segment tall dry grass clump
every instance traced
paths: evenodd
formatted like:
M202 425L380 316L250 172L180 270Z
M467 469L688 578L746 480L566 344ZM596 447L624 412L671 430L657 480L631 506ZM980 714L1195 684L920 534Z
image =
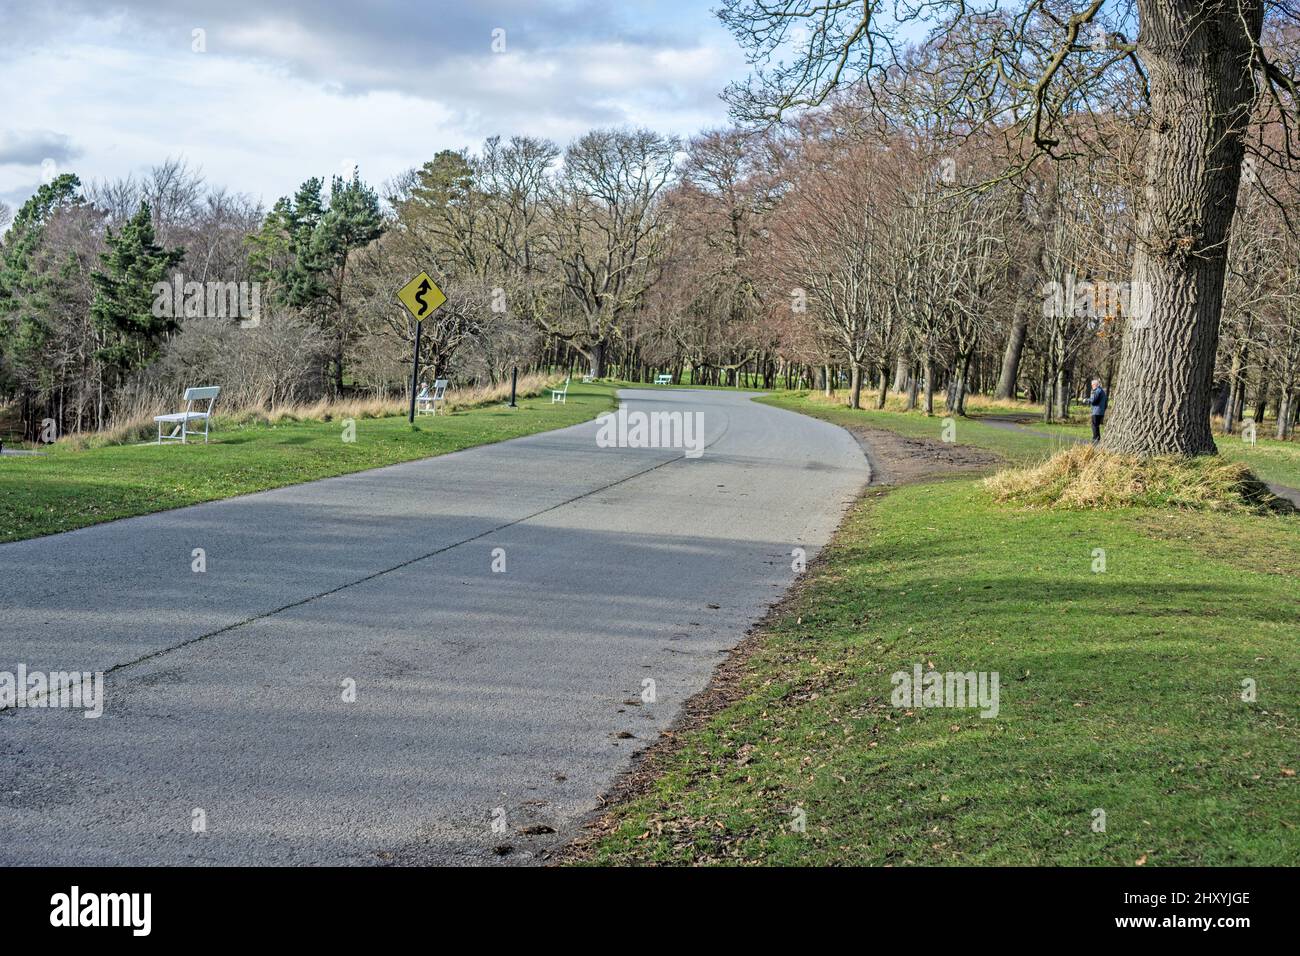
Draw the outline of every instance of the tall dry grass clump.
M1290 510L1289 503L1273 495L1245 464L1214 456L1138 458L1107 452L1088 444L1064 450L1038 466L1000 471L983 482L997 500L1043 507L1077 509L1150 507L1216 511L1249 511Z
M223 428L303 422L331 422L350 418L358 420L380 418L407 414L409 397L359 397L336 400L322 399L308 403L272 403L256 400L246 401L237 406L223 405L219 397L214 409L212 427L214 433ZM154 415L183 410L184 402L180 400L165 401L155 398L138 398L129 406L118 409L115 423L102 431L77 433L60 438L60 443L75 450L104 446L156 441L157 427L153 420ZM439 411L454 412L508 401L510 393L509 381L493 386L447 389L445 406L440 406ZM560 377L532 374L519 377L517 393L520 398L535 397L550 385L558 384Z

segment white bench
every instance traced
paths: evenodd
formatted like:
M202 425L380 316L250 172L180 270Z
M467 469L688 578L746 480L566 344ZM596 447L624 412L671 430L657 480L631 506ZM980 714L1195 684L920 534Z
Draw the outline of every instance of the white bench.
M660 374L655 377L654 385L670 385L672 382L672 378L671 374Z
M202 432L206 444L208 440L211 411L220 390L220 386L187 388L184 394L186 405L186 411L155 416L154 420L158 426L158 445L168 441L179 441L184 444L190 434L199 435L198 429L188 429L189 421L202 421L204 425ZM193 410L193 404L207 399L207 406L204 411ZM164 422L175 425L168 435L163 435Z
M441 402L445 410L445 392L449 380L440 379L435 382L431 393L427 385L422 388L416 399L416 406L417 414L426 413L436 415L438 406Z
M570 379L566 379L563 385L559 388L551 388L552 398L552 404L558 403L567 404L567 390L570 383Z
M588 373L583 376L582 381L583 384L589 384L594 382L596 380L592 374Z

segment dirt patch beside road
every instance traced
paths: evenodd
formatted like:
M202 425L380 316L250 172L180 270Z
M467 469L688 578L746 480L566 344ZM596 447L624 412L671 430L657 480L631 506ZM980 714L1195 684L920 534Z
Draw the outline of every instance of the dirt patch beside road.
M1002 463L1002 459L993 452L967 445L953 444L923 438L907 437L885 429L864 425L852 425L845 428L857 439L869 461L872 469L871 487L901 485L959 474L988 470Z

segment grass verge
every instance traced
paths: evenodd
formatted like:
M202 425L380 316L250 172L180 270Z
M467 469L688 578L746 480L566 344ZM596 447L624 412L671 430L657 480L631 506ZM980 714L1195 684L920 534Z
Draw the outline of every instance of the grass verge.
M1036 464L1090 436L1090 425L1026 422L1027 432L981 422L977 416L953 419L953 437L956 442L994 451L1011 463L1025 465ZM879 411L872 409L852 410L846 406L842 395L829 400L817 392L786 392L763 397L757 400L843 425L864 424L882 428L910 437L942 440L945 418L943 412L929 418L917 412L904 412L893 398L887 409ZM1222 458L1245 463L1261 479L1300 489L1300 442L1283 442L1262 438L1253 444L1244 443L1240 437L1222 436L1215 439ZM973 400L969 404L973 411L1007 412L1024 403L990 403L984 406ZM1027 415L1035 410L1031 407L1026 407Z
M344 420L325 421L282 419L276 422L224 423L218 414L211 444L115 445L82 448L58 442L40 456L0 456L0 541L11 541L74 529L105 521L159 511L432 456L583 422L614 406L615 390L608 385L573 383L565 404L552 404L547 396L520 400L515 410L496 403L418 419L413 428L403 416L355 418L355 442L343 442Z
M908 437L943 441L946 417L941 414L926 418L922 413L867 409L852 410L843 403L843 396L828 400L819 393L800 392L769 395L755 400L768 404L820 418L842 426L867 425L883 428ZM1057 451L1072 446L1067 437L1058 439L982 424L977 419L952 419L952 437L956 443L970 445L996 452L1011 463L1028 464L1045 460Z
M1293 865L1300 857L1297 781L1300 607L1300 518L1236 513L1036 510L997 504L978 478L908 486L863 500L791 598L771 617L741 663L737 699L647 758L655 773L649 788L616 807L577 859L602 864L826 864ZM977 710L893 707L891 674L926 669L1000 674L998 716L984 719ZM1256 681L1257 700L1242 700L1245 680Z

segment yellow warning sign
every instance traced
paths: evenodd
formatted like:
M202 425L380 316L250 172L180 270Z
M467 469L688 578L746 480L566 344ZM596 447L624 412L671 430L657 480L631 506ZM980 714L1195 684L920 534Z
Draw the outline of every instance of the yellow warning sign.
M421 321L446 302L446 296L425 272L421 272L409 282L397 293L397 297L417 321Z

